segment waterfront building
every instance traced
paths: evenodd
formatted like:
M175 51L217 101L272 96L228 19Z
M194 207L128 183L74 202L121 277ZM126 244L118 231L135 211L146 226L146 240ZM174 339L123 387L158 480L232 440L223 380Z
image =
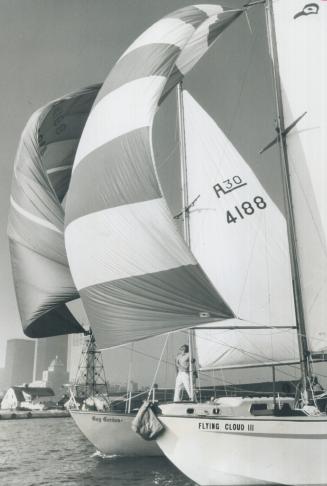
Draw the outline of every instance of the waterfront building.
M42 381L45 387L51 388L54 392L56 403L60 399L65 392L63 385L68 383L69 379L69 374L66 369L66 368L57 355L54 360L50 364L47 370L43 372Z
M67 367L68 335L63 335L61 336L57 336L46 338L37 339L36 346L36 350L35 354L33 376L33 381L42 380L43 371L47 370L50 364L55 358L57 356L63 364L66 371Z
M20 339L11 339L7 341L4 376L3 381L3 388L5 389L11 386L21 385L21 384L30 382L33 375L33 368L35 344L34 340Z
M12 409L10 410L18 409L39 410L43 410L46 406L49 401L53 401L54 393L52 389L44 387L14 386L9 388L5 394L1 403L1 409L3 410Z

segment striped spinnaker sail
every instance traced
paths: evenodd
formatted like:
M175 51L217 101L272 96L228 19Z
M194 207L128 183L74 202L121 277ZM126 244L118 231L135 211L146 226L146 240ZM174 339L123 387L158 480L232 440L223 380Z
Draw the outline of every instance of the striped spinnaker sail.
M111 71L100 92L86 124L75 158L71 183L66 205L65 234L66 248L72 274L100 348L117 345L177 329L233 317L233 312L220 296L203 271L179 234L160 188L155 169L151 138L153 119L159 104L167 94L198 61L217 37L241 12L226 12L218 5L199 5L184 8L166 16L143 33L124 53Z
M64 243L64 211L63 204L70 180L72 166L79 139L99 87L93 86L65 96L50 103L35 112L30 118L25 127L21 137L15 161L12 184L8 229L13 277L17 301L24 332L30 337L45 337L75 332L83 332L82 328L64 304L79 297L69 270Z

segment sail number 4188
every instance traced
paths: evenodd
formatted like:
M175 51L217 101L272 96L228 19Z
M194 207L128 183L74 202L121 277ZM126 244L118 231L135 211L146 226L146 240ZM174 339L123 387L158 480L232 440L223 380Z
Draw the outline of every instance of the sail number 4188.
M233 212L229 209L226 213L227 222L228 224L232 223L236 223L238 219L243 219L249 215L253 215L257 208L261 210L266 208L267 205L262 196L257 196L253 198L253 202L245 201L239 206L235 206Z

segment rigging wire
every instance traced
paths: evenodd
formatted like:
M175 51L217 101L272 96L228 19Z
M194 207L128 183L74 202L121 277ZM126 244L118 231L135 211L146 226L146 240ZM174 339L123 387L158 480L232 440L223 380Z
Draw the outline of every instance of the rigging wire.
M156 165L158 169L161 168L167 164L171 159L173 155L177 150L178 149L178 145L177 144L173 146L169 153L161 162L156 164Z
M131 403L131 384L132 370L134 355L134 343L131 344L130 356L129 367L128 371L127 384L127 396L128 400L126 403L126 407L125 414L126 412L130 413Z
M256 33L252 41L250 49L250 53L248 58L248 62L245 69L242 77L241 78L241 84L239 94L237 98L234 110L231 119L230 125L227 131L227 136L229 138L234 126L235 121L240 109L241 101L243 98L243 94L246 83L254 57L255 48L258 41L259 34Z
M158 363L153 379L150 389L149 388L148 401L150 398L150 396L155 384L159 370L163 357L167 344L169 337L169 332L166 336L165 342L163 347L162 350Z
M237 346L227 345L225 342L211 336L209 337L211 338L203 336L199 337L198 338L198 339L202 339L212 343L213 342L222 346L229 349L235 350L239 352L245 356L247 356L253 359L267 360L269 361L270 359L266 354L258 353L247 351L242 348ZM290 332L287 330L282 330L281 333ZM256 367L260 367L259 363ZM185 330L180 332L185 333Z
M226 379L224 375L222 379L215 375L215 369L212 369L214 374L199 370L199 373L206 378L210 380L214 379L219 382L224 386L225 394L227 389L226 386L232 386L234 391L239 391L243 393L253 393L253 390L248 390L243 388L239 388L231 381ZM298 379L293 375L295 374L288 371L289 368L298 373L300 372L300 366L295 364L287 364L283 365L277 366L279 373L284 376L293 380ZM153 360L158 361L158 357L149 354L136 349L134 349L134 353L141 355ZM161 361L162 363L166 363L167 367L170 366L174 368L175 364L172 360L162 358ZM322 378L327 378L327 375L325 375L321 372L316 372L315 375ZM236 349L242 352L244 350L234 347ZM207 340L212 342L212 339L207 338ZM259 378L255 383L260 383ZM172 333L172 339L174 339L174 333ZM255 368L260 367L260 365L252 367ZM287 330L284 330L280 332L287 332ZM257 353L256 357L261 356ZM124 349L132 349L127 347ZM216 396L216 389L214 389L215 393ZM158 367L156 374L157 376ZM218 340L218 344L220 344Z
M201 339L204 339L210 342L214 342L223 346L235 349L235 350L240 352L247 356L253 357L258 359L266 358L266 356L259 353L253 353L245 352L243 349L236 346L232 347L223 342L216 339L210 338L202 336ZM286 363L284 364L276 365L280 370L280 372L288 376L292 377L292 375L283 368L288 367L299 371L299 365L294 363ZM158 357L142 351L138 350L134 348L134 353L141 355L154 360L158 362ZM175 366L174 362L168 359L161 359L161 362L165 363L169 366ZM206 371L200 371L203 375L209 378L212 375L207 374ZM258 364L253 366L253 368L257 368L262 367ZM290 332L284 329L279 332L283 333ZM327 375L321 374L320 372L319 376L327 378ZM180 331L180 333L188 334L186 331ZM129 350L132 349L126 346L125 349ZM170 333L172 334L172 339L174 339L174 333ZM232 369L239 369L237 368L229 368ZM282 368L285 371L281 371Z
M214 396L216 399L216 390L215 371L217 370L213 369L212 372L212 380L214 392Z

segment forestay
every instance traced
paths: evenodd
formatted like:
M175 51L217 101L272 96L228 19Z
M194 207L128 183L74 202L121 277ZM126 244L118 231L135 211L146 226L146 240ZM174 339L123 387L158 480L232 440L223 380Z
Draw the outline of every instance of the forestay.
M289 133L286 138L290 173L299 260L299 265L306 327L309 349L314 352L322 351L327 348L327 249L326 245L327 229L327 172L326 168L327 152L327 118L327 98L326 94L327 78L327 60L326 55L327 33L327 1L321 0L312 3L302 0L290 0L286 2L273 0L273 8L278 58L278 64L281 86L284 124L286 128L300 116L306 113Z
M215 122L185 89L183 95L187 175L188 203L194 202L189 211L190 246L195 257L238 319L228 320L227 326L296 327L295 319L286 223L285 218L262 185L250 167ZM200 366L213 367L258 365L276 362L293 362L299 359L296 330L275 329L261 330L210 330L196 331L196 340Z
M22 134L15 160L10 203L8 230L13 276L18 306L25 334L31 337L45 337L74 332L83 332L82 328L67 308L64 303L80 297L72 280L68 265L64 243L64 210L62 204L70 181L72 165L80 136L93 102L100 86L93 86L65 96L46 105L31 116Z
M218 36L241 12L224 12L220 6L200 5L184 8L166 16L143 33L124 53L111 71L100 92L86 124L76 155L71 184L67 200L65 237L67 253L72 274L100 348L113 346L192 325L234 317L233 313L215 289L180 236L162 194L155 170L151 138L153 118L161 101L203 55Z

